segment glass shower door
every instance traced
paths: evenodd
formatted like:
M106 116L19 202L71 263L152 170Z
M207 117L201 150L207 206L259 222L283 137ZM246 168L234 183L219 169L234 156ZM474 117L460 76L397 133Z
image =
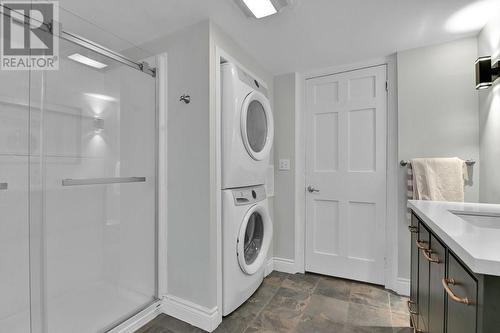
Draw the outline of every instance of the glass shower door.
M31 89L31 127L39 129L33 167L31 171L32 217L31 223L35 236L32 246L34 289L41 291L33 296L34 310L38 315L42 332L59 333L73 333L104 332L151 304L156 298L156 123L155 78L66 41L60 39L60 58L59 71L32 72ZM76 54L106 65L101 70L67 58Z
M14 72L2 72L0 78L0 332L21 333L30 333L30 276L29 241L30 237L29 218L29 153L30 141L29 118L29 87L30 77L28 72L12 71Z

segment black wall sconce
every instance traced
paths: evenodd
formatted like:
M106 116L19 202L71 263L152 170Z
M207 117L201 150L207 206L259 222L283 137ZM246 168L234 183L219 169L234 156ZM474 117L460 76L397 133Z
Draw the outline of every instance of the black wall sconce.
M500 67L499 62L492 66L491 56L484 56L486 57L481 57L477 59L475 63L476 73L476 90L482 89L486 89L490 87L493 83L500 75Z

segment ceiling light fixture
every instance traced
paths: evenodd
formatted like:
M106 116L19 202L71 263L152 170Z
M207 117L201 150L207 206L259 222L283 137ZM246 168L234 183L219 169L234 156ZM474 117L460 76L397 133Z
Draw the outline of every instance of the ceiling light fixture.
M491 56L484 56L486 57L481 57L477 59L475 63L476 71L476 89L478 90L482 89L486 89L492 86L493 82L500 77L500 62L497 62L493 67L492 65Z
M273 15L278 13L280 10L289 5L291 0L236 0L237 3L247 16L259 19Z
M82 55L78 53L74 53L76 54L69 55L68 58L72 60L88 66L91 67L98 69L102 69L108 66L108 65L98 61Z

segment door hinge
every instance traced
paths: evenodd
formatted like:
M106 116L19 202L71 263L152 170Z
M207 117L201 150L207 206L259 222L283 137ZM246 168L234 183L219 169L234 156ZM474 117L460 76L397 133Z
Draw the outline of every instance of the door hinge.
M388 90L388 81L385 82L385 88L387 92Z

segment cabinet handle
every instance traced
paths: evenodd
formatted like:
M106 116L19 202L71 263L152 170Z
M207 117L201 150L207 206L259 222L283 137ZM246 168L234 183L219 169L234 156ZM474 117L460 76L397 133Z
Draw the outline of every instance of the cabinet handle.
M431 257L432 253L432 250L426 250L422 249L422 253L425 258L430 262L435 263L440 263L440 262L439 258L433 258Z
M407 301L408 310L410 314L410 319L412 326L414 329L414 333L424 333L423 331L416 328L417 326L417 322L414 318L414 315L418 315L418 311L416 311L412 310L411 305L411 304L415 304L416 306L416 303L410 300Z
M425 251L430 250L427 247L422 244L423 243L417 240L416 243L417 248L419 248L421 250L427 250Z
M408 310L411 315L417 315L418 313L419 312L412 309L412 304L416 304L410 300L408 300L407 303Z
M461 298L455 295L451 289L450 289L449 285L455 285L457 284L454 279L450 278L449 279L443 278L442 280L442 284L446 292L451 299L459 303L465 304L466 305L470 305L474 303L466 297L467 298Z
M418 227L414 226L408 226L409 231L412 233L418 233Z

